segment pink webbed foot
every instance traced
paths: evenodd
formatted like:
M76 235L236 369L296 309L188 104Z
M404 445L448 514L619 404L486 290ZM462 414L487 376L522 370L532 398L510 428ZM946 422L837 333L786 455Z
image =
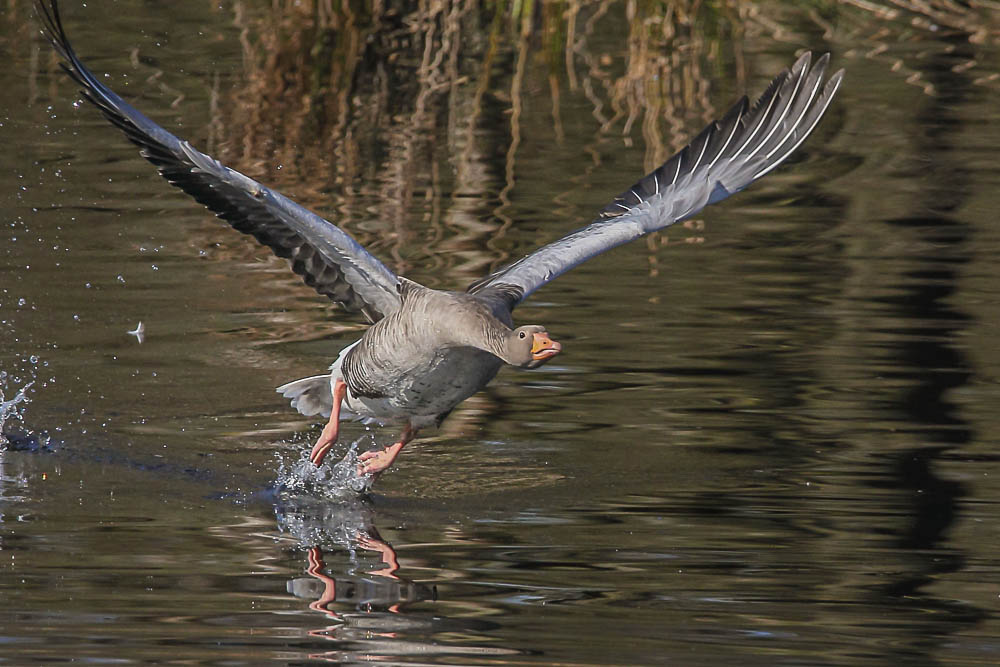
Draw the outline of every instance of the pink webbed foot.
M361 454L357 459L361 462L358 468L358 474L376 476L392 465L394 461L404 446L414 438L417 431L408 424L402 433L400 441L380 451L368 451Z
M361 463L358 469L359 475L377 475L392 465L399 452L403 447L402 443L397 443L379 451L368 451L361 454L358 458Z

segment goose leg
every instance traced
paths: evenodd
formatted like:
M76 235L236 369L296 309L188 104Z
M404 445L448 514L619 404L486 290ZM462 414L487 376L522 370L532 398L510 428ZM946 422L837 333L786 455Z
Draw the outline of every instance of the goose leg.
M330 417L320 437L311 451L310 460L315 466L319 467L329 450L336 442L339 431L339 421L342 402L346 394L347 386L343 380L337 380L333 390L333 399Z
M367 474L376 475L390 467L404 446L416 437L417 429L408 423L402 433L398 442L380 451L366 451L358 457L362 463L358 469L358 474L363 475Z

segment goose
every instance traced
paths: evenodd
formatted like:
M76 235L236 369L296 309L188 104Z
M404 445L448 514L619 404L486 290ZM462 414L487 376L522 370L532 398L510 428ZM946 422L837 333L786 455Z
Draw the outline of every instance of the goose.
M526 369L539 368L562 351L542 325L513 325L512 310L549 281L596 255L686 219L740 191L776 168L803 143L827 110L843 79L843 69L826 78L829 53L814 60L810 52L803 53L790 68L779 73L752 106L746 95L670 159L612 200L590 223L471 284L465 291L435 290L397 275L341 228L264 185L228 167L157 125L102 83L78 58L63 28L57 0L35 0L42 31L62 60L62 68L82 89L82 94L154 164L161 175L242 233L251 235L289 263L304 282L348 311L362 314L371 325L356 342L342 349L326 373L289 382L276 389L303 415L326 417L326 423L308 459L318 467L337 441L340 420L353 419L402 424L401 437L392 445L360 455L357 474L376 476L388 468L421 428L439 424L457 405L487 385L504 364Z

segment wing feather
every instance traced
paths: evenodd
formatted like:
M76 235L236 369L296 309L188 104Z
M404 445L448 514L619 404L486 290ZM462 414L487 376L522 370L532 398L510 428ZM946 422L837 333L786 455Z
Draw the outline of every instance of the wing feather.
M293 271L302 276L306 283L350 311L360 311L373 322L396 310L400 302L395 286L398 280L395 274L339 227L295 203L283 195L224 165L168 132L126 102L102 83L78 58L64 30L56 0L36 0L35 9L43 25L43 33L63 60L61 66L82 89L83 94L132 142L140 147L140 154L154 165L168 182L186 192L240 232L251 235L277 255L290 260Z
M710 124L683 149L608 204L593 223L545 246L473 284L468 290L473 293L503 294L512 307L546 283L588 259L620 245L693 216L706 206L731 196L774 169L798 148L815 127L829 106L842 81L843 70L836 72L823 84L830 54L824 54L811 66L811 53L806 53L799 58L790 71L785 69L772 81L752 108L745 96L720 120Z

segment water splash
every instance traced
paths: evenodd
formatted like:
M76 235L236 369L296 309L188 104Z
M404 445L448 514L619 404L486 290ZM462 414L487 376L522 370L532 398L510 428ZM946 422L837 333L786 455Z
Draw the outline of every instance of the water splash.
M4 401L5 397L2 387L0 390L0 446L6 446L7 440L3 434L4 430L4 426L8 419L12 418L21 420L23 407L20 411L17 406L23 403L25 405L31 401L26 392L34 383L34 381L30 381L14 394L13 398ZM6 372L0 371L0 384L6 379Z
M367 492L374 480L371 475L359 475L357 471L359 463L357 452L359 443L370 436L365 435L352 443L342 460L332 463L327 462L316 468L309 459L309 450L302 450L292 461L287 461L281 453L277 453L278 462L277 485L280 495L286 498L298 495L308 495L329 500L342 500L354 498Z

